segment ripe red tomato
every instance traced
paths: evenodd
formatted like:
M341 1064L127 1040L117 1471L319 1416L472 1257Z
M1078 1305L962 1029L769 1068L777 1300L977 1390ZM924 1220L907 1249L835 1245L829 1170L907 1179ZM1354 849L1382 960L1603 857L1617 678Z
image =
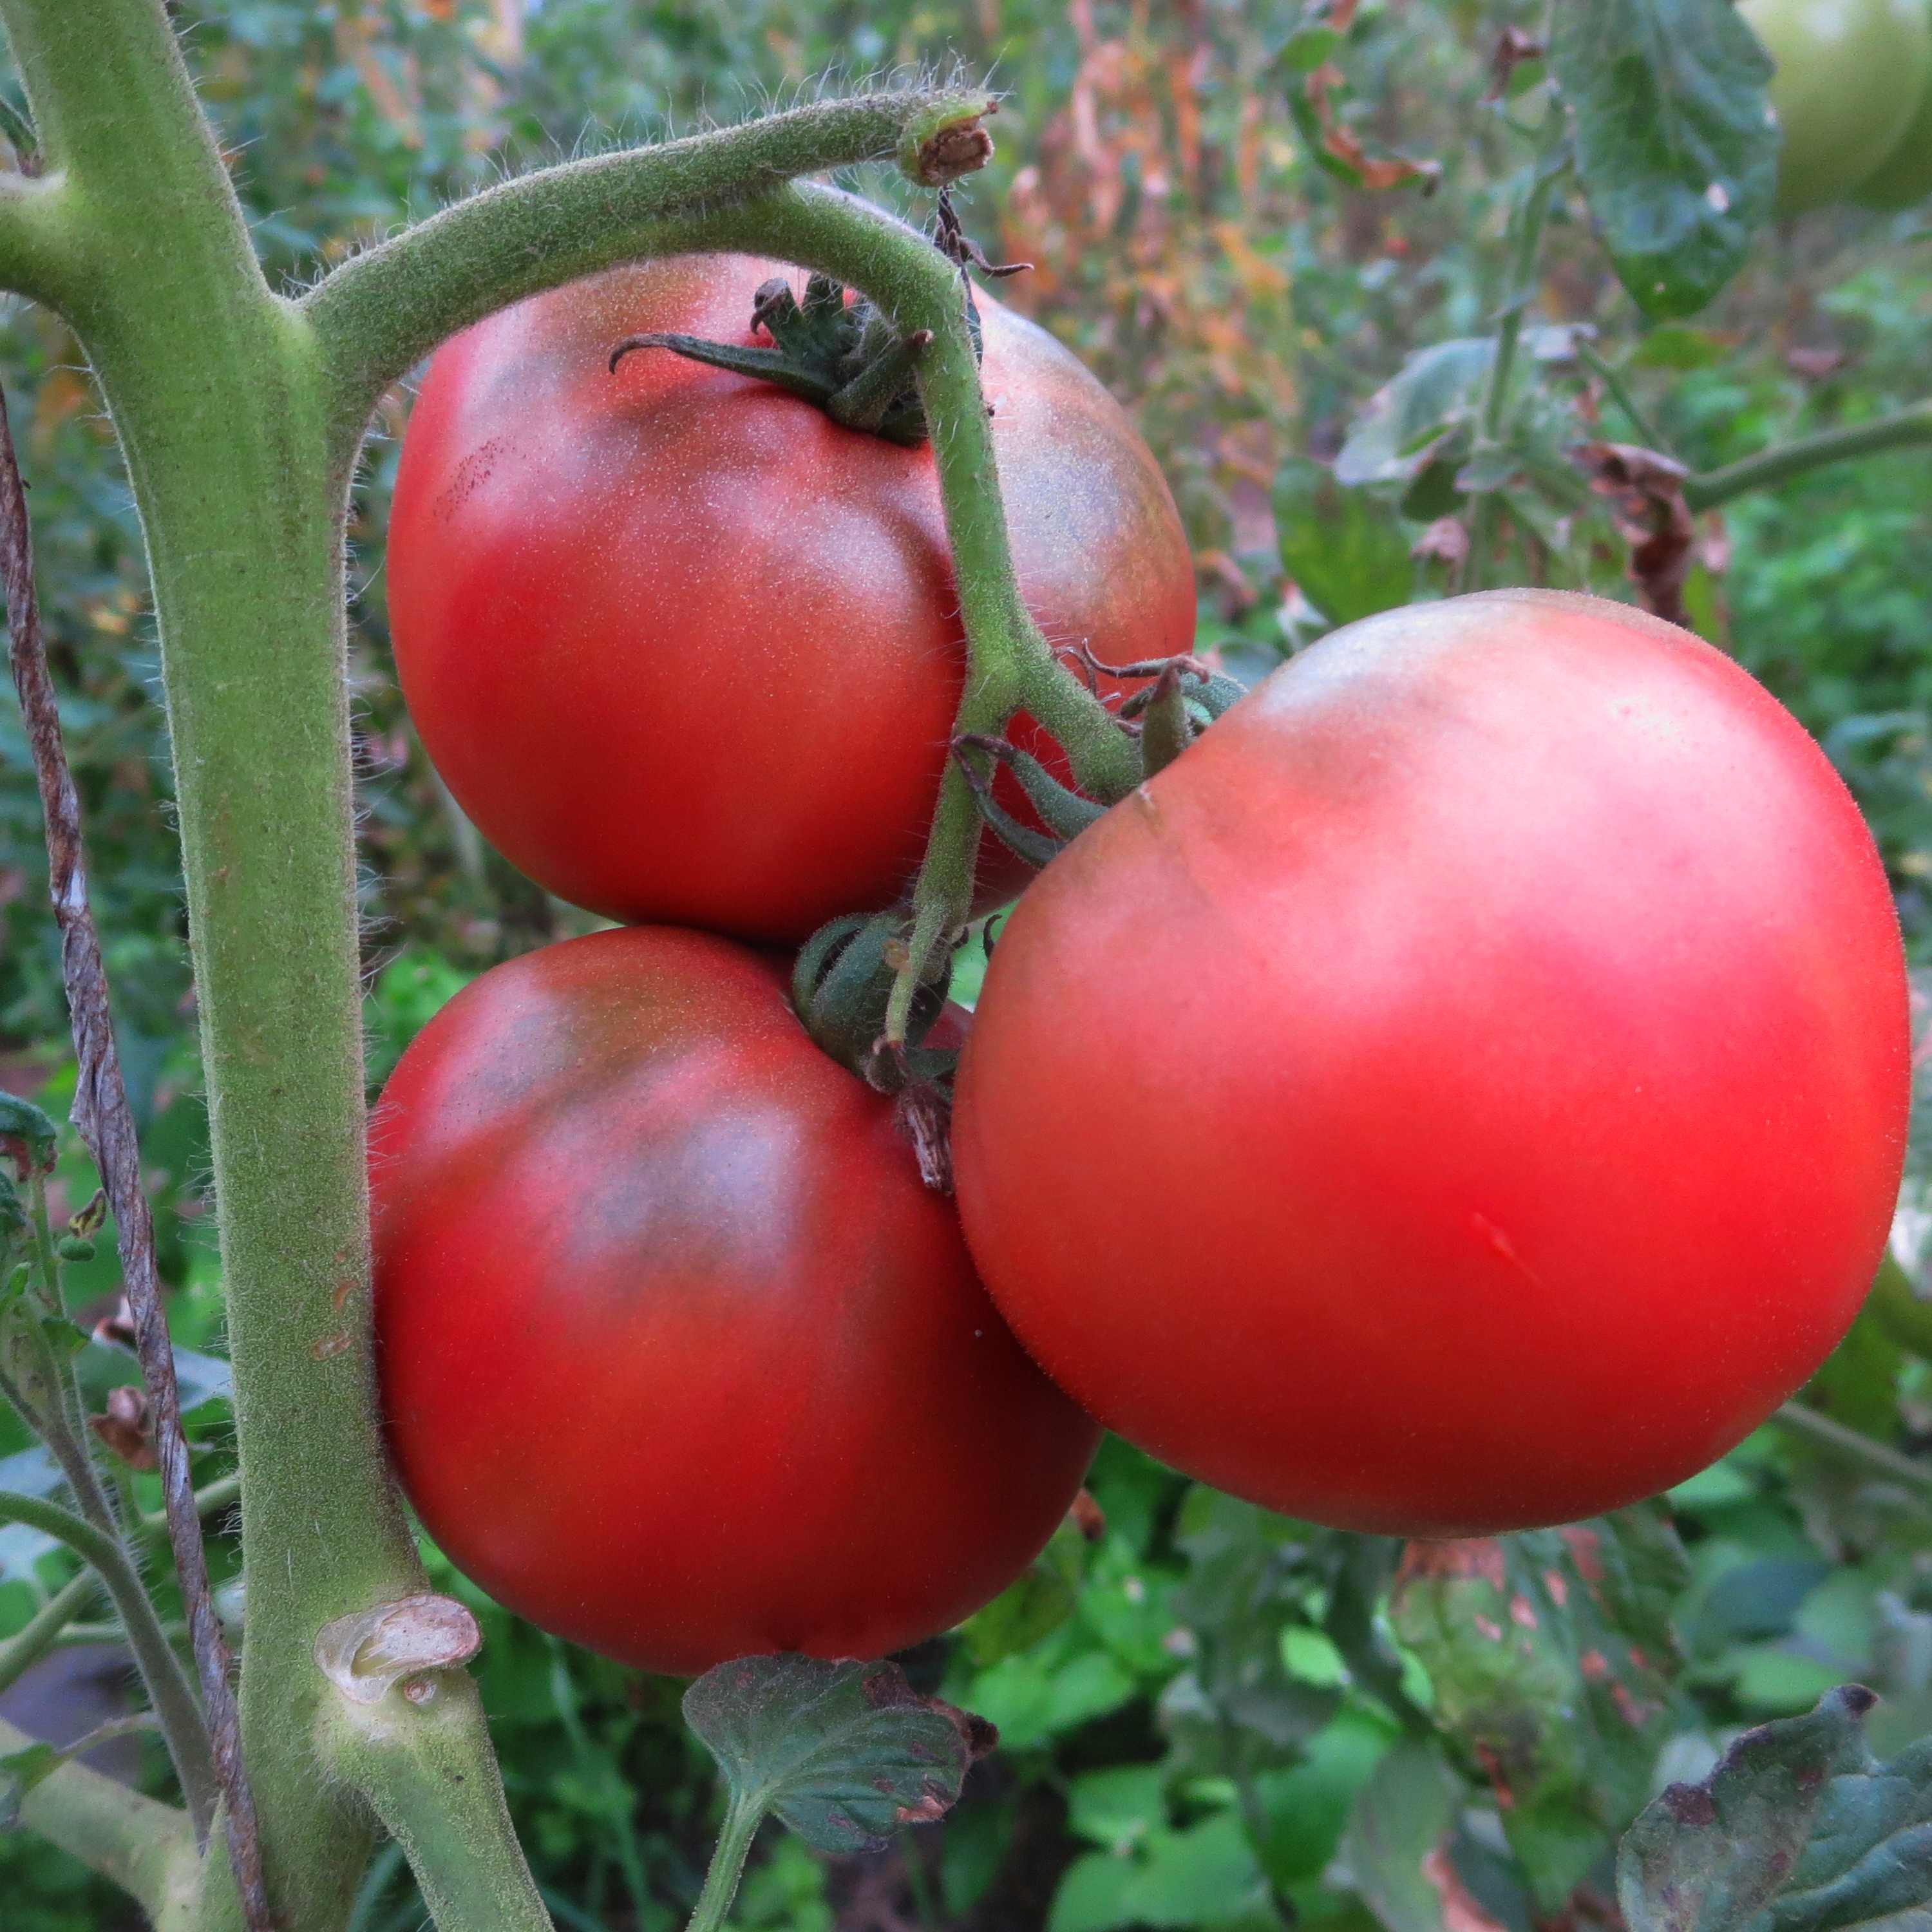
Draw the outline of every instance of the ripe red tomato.
M1518 590L1412 608L1352 625L1279 670L1180 757L1058 857L1019 904L994 952L959 1076L954 1149L963 1222L983 1280L1035 1358L1102 1421L1192 1474L1287 1513L1352 1529L1441 1537L1552 1523L1626 1504L1681 1480L1735 1444L1810 1374L1853 1318L1883 1250L1905 1144L1909 1043L1900 938L1882 866L1853 802L1802 728L1734 662L1688 634L1622 606L1573 595Z
M466 1574L543 1628L648 1669L694 1672L729 1656L782 1649L873 1658L948 1628L1004 1587L1037 1552L1076 1495L1098 1432L1022 1354L976 1280L951 1208L922 1188L887 1102L813 1047L789 1008L782 964L708 934L634 928L562 942L497 968L466 989L418 1036L390 1081L372 1126L378 1360L386 1426L402 1484L430 1534Z
M964 651L932 455L844 428L778 388L653 350L606 367L619 340L650 328L745 342L753 292L782 266L736 257L682 257L618 271L527 300L456 337L435 357L410 419L398 474L388 552L389 601L399 676L424 745L463 806L508 858L560 896L619 920L673 921L760 938L799 938L838 913L889 905L918 866L961 688ZM1194 634L1193 574L1176 511L1154 459L1102 386L1046 332L982 295L986 388L1022 591L1051 642L1085 642L1109 663L1187 650ZM1012 889L1024 874L988 842L991 890Z

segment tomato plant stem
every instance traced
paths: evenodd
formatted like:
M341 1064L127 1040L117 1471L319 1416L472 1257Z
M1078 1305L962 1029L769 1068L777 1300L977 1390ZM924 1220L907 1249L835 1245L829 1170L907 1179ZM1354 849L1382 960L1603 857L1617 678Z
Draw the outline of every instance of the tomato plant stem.
M118 1539L75 1513L44 1499L0 1492L0 1523L15 1522L61 1541L93 1568L115 1605L192 1813L202 1831L213 1814L218 1788L208 1732L182 1664L166 1640L131 1558Z
M735 1898L747 1858L764 1814L763 1806L753 1798L734 1794L730 1802L699 1898L686 1932L719 1932Z
M0 1691L4 1691L28 1667L50 1650L80 1614L91 1606L102 1588L98 1573L89 1568L79 1574L49 1598L28 1622L0 1648Z
M1716 470L1688 478L1684 484L1685 503L1694 512L1713 508L1749 491L1772 488L1825 465L1897 448L1932 446L1932 398L1886 417L1836 428L1788 442Z
M1772 1418L1781 1426L1846 1457L1858 1461L1891 1480L1904 1484L1922 1498L1932 1491L1932 1468L1803 1403L1794 1401L1783 1404Z
M403 1840L445 1932L548 1924L512 1834L472 1683L449 1671L432 1705L386 1704L389 1750L351 1750L314 1648L323 1626L422 1591L424 1580L382 1455L373 1405L362 1047L344 592L347 490L367 418L383 389L449 332L520 296L664 247L772 247L820 207L868 290L920 256L922 299L949 291L934 417L951 416L970 387L973 421L940 451L949 516L986 440L952 271L912 232L841 197L783 200L773 188L794 173L890 157L928 183L983 160L985 94L952 90L882 93L800 110L665 148L594 157L506 183L345 264L298 302L266 285L214 134L202 116L162 0L0 0L35 127L39 177L0 181L0 282L56 308L81 338L120 441L147 544L173 755L221 1245L250 1576L240 1686L242 1747L258 1809L268 1892L282 1932L340 1932L374 1844L371 1807ZM960 571L968 616L1003 596L985 560L998 507L987 458ZM210 1858L190 1923L200 1932L242 1922L226 1860Z
M1525 311L1534 296L1542 236L1554 192L1565 164L1562 158L1566 123L1562 111L1552 105L1531 170L1529 185L1515 218L1515 238L1492 357L1472 445L1472 467L1490 470L1503 445L1508 396ZM1499 492L1492 476L1480 477L1473 498L1463 588L1473 591L1483 587L1494 536Z
M20 1806L20 1826L38 1834L129 1894L146 1910L156 1932L191 1932L195 1923L200 1861L194 1834L185 1813L130 1790L122 1782L70 1760L28 1791ZM0 1719L0 1757L28 1749L40 1741Z

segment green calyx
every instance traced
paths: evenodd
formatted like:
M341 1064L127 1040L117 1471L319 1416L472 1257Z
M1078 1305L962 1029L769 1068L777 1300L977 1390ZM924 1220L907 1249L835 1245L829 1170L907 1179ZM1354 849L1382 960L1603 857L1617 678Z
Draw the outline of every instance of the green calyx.
M753 327L769 334L773 346L722 343L685 334L656 332L628 338L614 348L609 362L614 373L626 356L638 350L660 347L698 362L767 381L820 408L836 422L906 446L927 441L928 427L916 380L916 364L933 338L928 329L900 335L875 306L864 299L848 302L844 286L827 276L810 275L802 304L782 278L760 286L752 310Z
M844 286L829 275L812 273L801 303L784 277L766 280L756 290L750 315L752 333L764 332L771 344L732 344L678 332L651 332L627 338L613 348L608 364L614 374L627 355L642 349L663 349L703 364L770 382L820 408L836 422L908 447L928 442L930 432L917 371L934 337L929 328L901 333L875 304L864 296L849 301ZM933 236L935 248L961 270L968 333L976 362L982 352L982 332L967 271L969 268L997 279L1022 272L1030 263L994 264L964 232L946 189L942 185Z
M951 951L943 951L914 993L904 1043L895 1048L884 1045L889 1001L895 981L906 964L909 926L902 915L850 915L832 921L808 939L794 962L793 1001L807 1030L820 1048L882 1092L898 1093L914 1084L942 1083L950 1078L957 1054L923 1045L945 1006L951 974Z

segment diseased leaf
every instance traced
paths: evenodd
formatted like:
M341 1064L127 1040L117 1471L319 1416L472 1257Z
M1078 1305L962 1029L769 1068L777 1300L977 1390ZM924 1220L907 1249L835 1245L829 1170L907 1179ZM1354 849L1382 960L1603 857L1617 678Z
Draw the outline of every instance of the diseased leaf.
M1432 1876L1454 1826L1462 1798L1459 1783L1434 1747L1415 1741L1401 1744L1383 1756L1358 1798L1342 1840L1340 1854L1354 1888L1389 1932L1442 1932L1443 1918L1438 1886Z
M692 1684L682 1700L686 1720L716 1759L734 1796L778 1816L816 1849L836 1855L881 1847L902 1824L936 1820L957 1802L967 1768L997 1740L991 1726L947 1704L916 1695L896 1664L829 1662L792 1653L736 1660L716 1666Z
M1566 0L1554 10L1549 55L1552 71L1575 116L1577 174L1618 274L1647 318L1664 321L1702 309L1736 273L1772 212L1780 137L1766 96L1772 64L1730 0Z
M1873 1756L1862 1726L1875 1700L1862 1686L1846 1685L1826 1694L1813 1712L1744 1732L1702 1784L1671 1785L1644 1812L1626 1836L1618 1859L1618 1898L1631 1932L1837 1932L1839 1928L1922 1928L1932 1907L1932 1738L1922 1739L1887 1763Z
M1424 1662L1436 1689L1437 1720L1495 1788L1503 1828L1542 1907L1558 1909L1646 1800L1654 1756L1672 1722L1669 1680L1678 1662L1667 1608L1683 1577L1683 1557L1663 1513L1650 1507L1558 1530L1460 1542L1411 1544L1396 1584L1391 1610L1398 1632Z

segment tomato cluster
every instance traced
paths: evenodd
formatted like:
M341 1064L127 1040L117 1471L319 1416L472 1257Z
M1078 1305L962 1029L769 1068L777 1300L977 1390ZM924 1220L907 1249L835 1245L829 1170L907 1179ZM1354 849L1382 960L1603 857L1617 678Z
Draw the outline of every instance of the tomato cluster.
M553 890L633 922L496 968L431 1022L392 1078L373 1130L380 1370L396 1464L424 1523L465 1570L537 1622L645 1666L683 1671L757 1649L874 1654L946 1628L1018 1574L1073 1499L1102 1423L1197 1477L1325 1524L1449 1536L1573 1520L1653 1493L1724 1452L1804 1382L1850 1322L1880 1260L1904 1152L1909 1050L1901 943L1882 865L1850 796L1802 728L1736 664L1684 632L1600 599L1521 591L1453 598L1348 626L1282 667L1054 857L1003 928L957 1073L955 1205L922 1186L890 1100L817 1049L788 1003L783 961L750 946L892 902L915 866L964 672L930 453L834 423L800 397L666 354L608 364L611 343L642 328L728 331L761 264L658 263L536 298L456 339L431 368L404 453L390 568L399 664L424 742L483 827ZM1153 460L1096 383L1036 331L987 304L984 364L1023 590L1044 628L1115 667L1184 651L1191 638L1186 546Z

